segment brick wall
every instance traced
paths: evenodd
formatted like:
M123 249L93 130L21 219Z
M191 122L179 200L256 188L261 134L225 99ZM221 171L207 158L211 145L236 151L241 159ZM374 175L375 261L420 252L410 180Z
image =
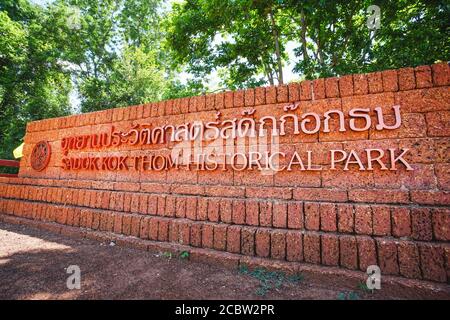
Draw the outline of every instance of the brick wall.
M315 80L275 87L266 87L179 99L28 123L19 178L0 178L0 211L3 216L12 216L111 234L120 234L153 242L178 244L192 248L202 248L209 252L224 252L223 258L263 261L287 261L292 264L313 264L365 271L368 265L378 264L383 274L442 282L450 282L450 155L449 151L450 119L450 72L447 62L435 65ZM223 119L241 116L243 111L254 108L256 116L279 114L288 103L298 103L298 113L315 111L321 113L333 109L342 110L346 118L351 108L371 108L370 117L375 118L374 108L379 107L389 111L393 105L401 105L402 126L398 129L379 131L373 127L361 132L334 130L312 134L287 135L280 137L280 150L286 153L314 150L317 163L326 168L330 167L329 149L358 150L366 148L410 149L405 158L414 170L410 171L401 166L397 171L375 169L361 171L354 167L349 170L297 171L284 171L271 175L263 175L251 170L181 170L106 172L82 170L66 171L61 168L62 152L60 140L64 137L108 130L111 125L126 129L138 123L167 124L177 125L197 120L214 121L219 110ZM30 154L33 146L42 139L50 142L52 153L48 167L39 173L30 167ZM108 149L108 153L139 152L162 154L171 150L173 142L146 146L124 146ZM80 154L91 155L93 150L83 150Z

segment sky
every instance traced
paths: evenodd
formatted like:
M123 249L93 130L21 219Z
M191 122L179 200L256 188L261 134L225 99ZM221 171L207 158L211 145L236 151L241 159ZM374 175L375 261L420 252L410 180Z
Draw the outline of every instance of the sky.
M299 78L300 77L292 72L295 64L295 59L294 48L298 46L298 44L292 41L287 43L286 50L288 55L288 59L285 64L283 68L283 74L284 82L288 83ZM212 90L218 89L218 85L220 80L216 72L213 72L207 79L207 83L208 87ZM76 90L73 90L69 96L71 106L73 110L79 110L80 100ZM52 2L52 0L30 0L30 2L40 5L45 5ZM191 77L188 73L182 73L178 75L182 83L187 82L185 81ZM169 0L169 3L174 2L178 2L181 0Z

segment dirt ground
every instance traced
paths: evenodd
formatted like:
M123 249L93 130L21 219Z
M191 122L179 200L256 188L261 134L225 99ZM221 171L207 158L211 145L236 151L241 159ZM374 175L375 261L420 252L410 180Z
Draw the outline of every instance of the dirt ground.
M191 262L187 259L115 246L85 239L70 239L44 231L22 226L0 223L0 299L234 299L407 299L450 299L450 291L414 290L393 285L382 285L382 289L372 293L361 288L358 282L341 277L317 276L306 274L301 277L289 277L282 275L272 278L270 273L252 274L243 270L232 270ZM78 265L81 271L81 290L67 290L66 281L70 275L66 273L66 268L71 265ZM269 279L266 286L262 285L262 279Z

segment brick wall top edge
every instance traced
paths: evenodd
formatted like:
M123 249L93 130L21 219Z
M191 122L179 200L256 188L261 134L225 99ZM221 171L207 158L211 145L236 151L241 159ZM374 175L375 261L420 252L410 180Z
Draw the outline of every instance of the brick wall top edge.
M44 131L113 122L123 120L135 120L144 118L177 115L199 112L241 107L250 107L267 104L286 103L297 101L315 100L387 92L402 91L450 85L450 67L448 61L431 65L387 70L363 74L354 74L296 82L275 86L268 86L200 95L196 96L166 100L104 110L55 118L46 119L28 122L26 132Z

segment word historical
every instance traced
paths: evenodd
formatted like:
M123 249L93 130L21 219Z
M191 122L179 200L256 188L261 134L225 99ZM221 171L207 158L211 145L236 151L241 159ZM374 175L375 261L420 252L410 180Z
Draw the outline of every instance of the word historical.
M279 117L267 116L254 120L255 109L242 111L242 119L233 119L220 121L220 111L216 115L216 121L205 122L199 121L177 125L152 126L151 124L135 124L126 132L118 130L112 125L109 131L84 135L65 137L61 140L61 148L63 152L62 169L67 170L119 171L158 171L183 168L187 170L204 170L208 171L232 169L238 171L246 170L273 171L313 171L342 169L347 172L352 166L360 170L374 170L375 166L383 170L397 170L400 164L407 170L413 170L405 157L409 150L367 148L361 151L351 150L328 150L325 156L330 161L325 165L316 162L317 155L310 150L303 152L283 152L276 138L288 134L315 134L321 131L326 133L335 130L340 132L353 131L366 131L373 127L377 131L398 129L401 125L400 105L392 106L393 113L389 114L391 124L386 123L382 107L375 108L375 117L371 118L370 109L356 108L349 111L347 117L341 110L330 110L321 115L311 112L300 114L296 112L298 104L284 106L285 114ZM145 145L164 144L171 141L175 147L164 154L155 154L140 147ZM123 155L117 154L117 146L137 146L139 151ZM108 151L108 147L116 151L112 154L92 155L92 151ZM204 148L198 141L211 143L212 147ZM83 156L72 155L72 152L86 151ZM243 142L243 139L250 139L252 143ZM233 146L228 148L231 139ZM254 144L256 148L247 147Z

